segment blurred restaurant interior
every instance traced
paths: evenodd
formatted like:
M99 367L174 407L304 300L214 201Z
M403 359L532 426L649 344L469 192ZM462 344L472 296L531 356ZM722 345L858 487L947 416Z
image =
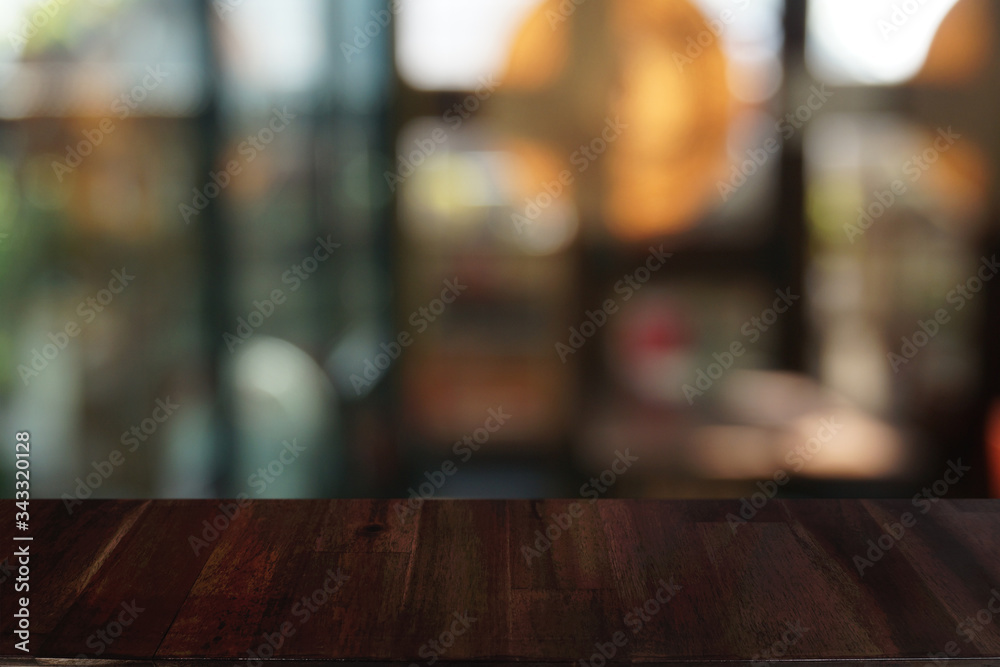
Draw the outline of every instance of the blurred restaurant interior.
M4 433L32 432L35 495L51 497L568 497L739 498L758 492L791 497L999 496L1000 492L1000 283L997 273L1000 134L997 130L1000 5L982 0L4 0L0 9L0 418ZM2 473L13 480L13 457L6 456Z

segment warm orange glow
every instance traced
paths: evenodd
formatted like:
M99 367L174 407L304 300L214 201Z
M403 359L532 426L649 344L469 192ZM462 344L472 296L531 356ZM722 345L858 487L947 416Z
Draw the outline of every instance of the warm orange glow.
M988 201L991 178L987 159L974 142L957 143L946 152L940 154L938 167L927 172L926 187L934 190L936 195L948 204L953 215L949 220L954 226L963 228L954 230L971 235L977 233L986 222L983 216L985 203Z
M543 144L524 140L513 140L504 144L504 149L510 153L516 161L517 169L511 174L514 189L517 194L517 203L520 204L523 198L536 196L541 188L540 183L557 179L560 171L569 168L564 160L549 147ZM569 192L566 196L571 196L572 184L568 186Z
M149 238L163 222L153 201L155 193L154 183L168 179L169 175L164 173L164 162L144 158L163 149L148 135L141 133L135 125L127 122L120 122L114 132L103 135L100 147L71 174L66 176L64 188L72 193L67 213L74 226L88 234L109 235L123 240L140 241ZM68 122L68 136L79 137L85 131L92 131L96 124L92 119L75 119Z
M914 80L921 82L953 84L960 85L971 80L980 72L989 58L994 38L992 27L995 21L990 0L961 0L949 13L942 23L935 37L922 70Z
M568 157L582 145L598 142L593 167L574 173L577 195L575 203L584 220L598 220L619 238L632 240L672 233L692 226L716 198L716 183L727 167L726 140L734 102L727 83L726 64L719 38L711 32L705 18L690 1L632 0L625 2L578 5L567 15L559 2L545 2L519 31L501 90L532 91L535 111L530 117L517 110L525 108L498 95L494 103L512 126L511 134L533 137L538 143L547 142L556 155L565 156L559 169L575 168ZM620 119L627 128L604 147L600 135L608 119ZM529 170L530 187L537 190L538 175Z
M513 195L514 210L521 215L532 216L530 202L537 201L540 195L547 194L541 184L558 183L562 190L547 207L540 208L518 232L514 237L516 243L523 249L534 254L546 254L563 250L576 237L579 227L579 218L575 203L575 183L571 180L572 172L562 159L547 145L528 141L514 140L504 145L505 150L512 159L513 166L507 174Z
M726 80L725 61L718 39L709 31L701 14L687 2L666 3L647 1L613 4L613 27L618 40L620 66L617 97L612 103L612 112L628 124L628 129L609 151L606 174L607 191L604 210L609 228L621 238L636 239L680 230L693 224L714 193L713 186L726 161L725 147L731 100ZM703 36L706 44L687 54L688 39Z
M1000 498L1000 400L994 400L987 427L986 457L988 468L989 481L991 492L991 497Z
M512 46L506 72L503 77L504 88L516 90L537 90L552 84L565 67L569 56L569 44L572 22L568 20L555 22L552 16L559 16L559 8L560 0L549 0L538 7L527 20L517 35Z

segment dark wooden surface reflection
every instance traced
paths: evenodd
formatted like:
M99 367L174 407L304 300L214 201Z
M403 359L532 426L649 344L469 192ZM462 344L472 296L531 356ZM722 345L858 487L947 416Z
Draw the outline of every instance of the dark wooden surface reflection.
M939 501L924 514L909 501L772 500L734 532L726 515L740 512L739 501L429 501L403 521L392 500L252 501L231 519L220 519L219 501L87 501L70 515L61 501L31 501L31 656L14 651L14 571L0 585L0 664L50 664L45 658L127 659L127 664L218 665L259 657L279 660L284 667L352 662L431 665L445 662L601 664L601 647L614 663L718 664L810 660L816 664L926 665L948 657L969 666L1000 664L1000 501ZM5 557L13 555L13 501L3 501L0 533ZM887 537L883 528L910 512L915 522L898 540ZM888 549L861 574L856 556L866 558L879 537ZM555 538L549 547L529 557L546 529ZM217 535L205 527L214 521L222 528Z

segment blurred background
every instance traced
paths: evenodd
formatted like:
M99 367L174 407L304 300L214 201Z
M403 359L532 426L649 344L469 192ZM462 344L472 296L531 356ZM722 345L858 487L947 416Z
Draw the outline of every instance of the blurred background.
M336 0L3 0L0 10L0 409L2 432L31 431L34 495L54 497L510 497L575 496L664 497L1000 495L1000 313L997 114L1000 8L988 0ZM13 457L3 457L4 479L13 479Z

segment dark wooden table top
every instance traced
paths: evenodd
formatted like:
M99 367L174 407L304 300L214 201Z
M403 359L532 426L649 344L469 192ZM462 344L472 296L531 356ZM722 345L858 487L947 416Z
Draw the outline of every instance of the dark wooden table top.
M14 569L0 577L0 664L53 664L48 658L127 660L125 664L216 665L275 660L284 666L357 663L426 666L457 662L592 665L633 662L686 664L735 663L758 667L774 661L922 666L961 660L964 665L1000 665L1000 501L956 500L915 505L910 501L770 500L747 521L738 523L740 501L429 501L410 513L398 501L326 500L318 501L256 501L220 510L220 501L86 501L69 514L61 501L31 501L29 655L15 649L16 550L13 501L4 501L0 539Z

